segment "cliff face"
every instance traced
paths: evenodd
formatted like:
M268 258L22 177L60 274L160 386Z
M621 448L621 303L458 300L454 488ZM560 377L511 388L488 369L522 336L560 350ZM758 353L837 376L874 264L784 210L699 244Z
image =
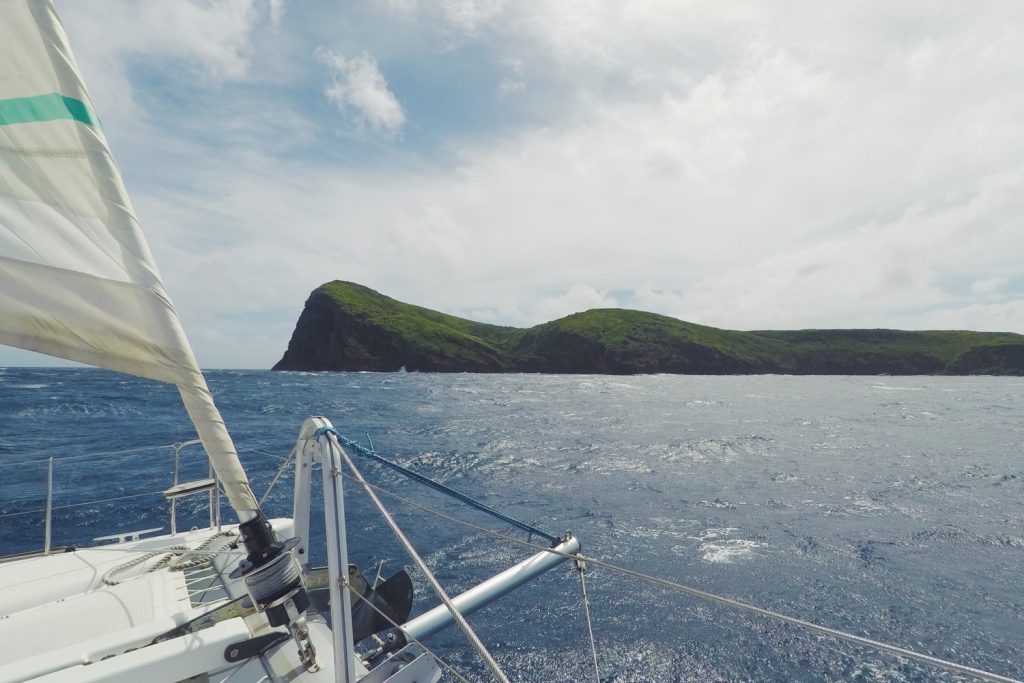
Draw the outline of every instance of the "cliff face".
M821 330L738 332L696 325L655 314L618 309L596 309L524 330L478 323L394 300L354 283L331 282L315 290L305 304L286 352L273 370L390 371L469 372L526 372L603 374L669 373L680 374L996 374L1024 376L1024 335L954 331L907 332L894 330Z
M321 288L313 292L307 301L285 353L272 370L395 371L402 369L437 372L498 372L504 369L496 351L478 340L429 324L421 337L406 333L393 323L402 321L376 318L369 312L340 302Z
M976 347L971 349L960 356L953 362L950 368L950 374L1022 375L1024 366L1024 343L1013 344L1009 343L997 345Z

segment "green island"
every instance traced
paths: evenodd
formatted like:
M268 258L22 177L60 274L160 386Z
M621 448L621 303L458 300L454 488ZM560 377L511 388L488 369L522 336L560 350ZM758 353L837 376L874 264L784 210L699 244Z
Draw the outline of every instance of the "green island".
M658 314L624 309L594 309L525 329L476 322L402 302L355 283L334 281L316 288L306 302L284 356L272 369L299 371L358 371L501 372L604 374L668 373L673 374L776 374L1007 375L1024 376L1024 334L963 331L904 331L885 329L850 329L779 331L732 331L694 324Z

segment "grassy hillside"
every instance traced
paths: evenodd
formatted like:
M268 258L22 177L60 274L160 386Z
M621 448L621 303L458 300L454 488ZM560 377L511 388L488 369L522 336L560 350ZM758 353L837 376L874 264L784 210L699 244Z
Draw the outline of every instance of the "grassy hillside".
M311 294L285 355L274 369L393 370L516 372L636 373L657 372L700 374L778 373L811 374L1024 374L1024 335L959 331L910 332L891 330L730 331L685 322L665 316L626 309L595 309L526 329L484 324L398 301L357 284L337 281L323 285Z
M418 369L453 370L468 368L476 371L504 369L504 349L521 331L511 328L478 323L395 300L358 284L336 281L324 285L313 292L306 306L321 304L325 297L334 304L334 329L330 330L329 337L337 337L339 331L369 356L380 361L399 361L393 369L410 365Z
M315 291L324 293L344 308L388 329L394 333L415 338L423 333L439 335L443 337L469 337L481 342L507 343L509 339L519 336L523 331L516 328L499 326L476 322L395 300L364 286L349 282L335 281L321 286Z

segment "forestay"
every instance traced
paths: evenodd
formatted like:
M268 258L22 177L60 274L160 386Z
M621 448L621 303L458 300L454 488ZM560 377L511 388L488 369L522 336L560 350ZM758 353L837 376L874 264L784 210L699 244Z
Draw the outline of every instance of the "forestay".
M0 0L0 181L0 343L177 385L189 414L234 507L244 515L258 507L236 453L151 256L58 19L49 0Z

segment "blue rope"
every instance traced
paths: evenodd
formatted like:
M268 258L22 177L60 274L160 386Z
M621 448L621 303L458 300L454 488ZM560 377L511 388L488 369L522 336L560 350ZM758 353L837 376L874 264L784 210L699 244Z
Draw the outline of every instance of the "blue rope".
M319 437L329 433L334 435L342 445L359 455L383 464L412 479L463 502L470 506L531 534L544 538L553 544L557 544L560 539L524 522L514 519L467 495L376 454L372 448L368 449L342 435L332 428L324 427L315 431L315 436Z

